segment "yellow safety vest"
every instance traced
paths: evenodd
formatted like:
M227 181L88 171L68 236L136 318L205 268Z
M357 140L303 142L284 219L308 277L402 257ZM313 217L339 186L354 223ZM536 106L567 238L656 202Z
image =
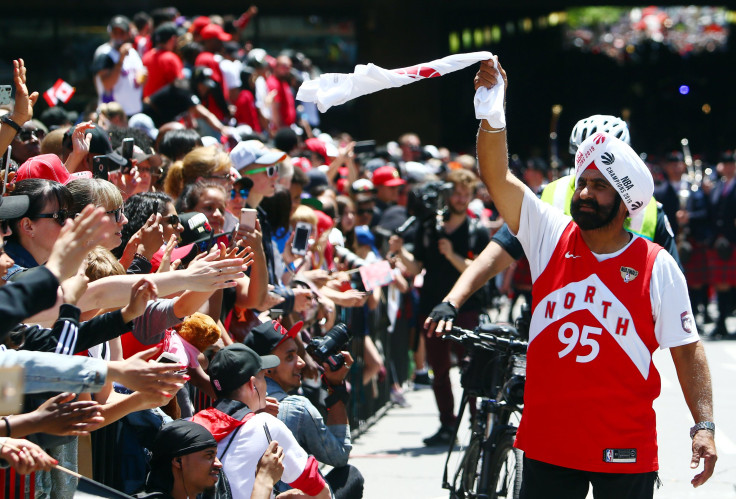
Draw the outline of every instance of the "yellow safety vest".
M568 175L552 182L546 186L542 193L541 198L543 201L554 206L562 211L567 215L570 215L570 205L575 189L573 175ZM646 208L638 213L636 217L626 219L624 226L629 231L652 241L654 240L657 218L657 201L652 197Z

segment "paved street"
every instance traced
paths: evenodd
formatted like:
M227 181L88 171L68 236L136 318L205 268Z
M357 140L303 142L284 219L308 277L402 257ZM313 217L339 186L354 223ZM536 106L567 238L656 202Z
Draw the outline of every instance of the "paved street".
M655 361L662 377L662 393L655 403L657 414L660 464L663 487L655 492L655 498L736 498L736 341L706 341L705 345L713 376L714 394L717 431L716 436L719 458L715 474L706 485L694 490L689 482L696 472L689 469L690 453L690 441L688 431L692 421L683 398L669 352L656 352ZM432 390L408 391L409 408L393 407L372 427L355 442L351 462L359 468L366 478L365 499L420 498L447 498L447 492L441 488L442 473L446 454L445 449L424 447L421 439L437 431L438 422ZM574 433L574 425L584 422L574 422L570 427L562 430ZM458 382L457 373L454 369L454 382ZM462 432L468 424L461 424ZM459 385L456 390L459 399Z

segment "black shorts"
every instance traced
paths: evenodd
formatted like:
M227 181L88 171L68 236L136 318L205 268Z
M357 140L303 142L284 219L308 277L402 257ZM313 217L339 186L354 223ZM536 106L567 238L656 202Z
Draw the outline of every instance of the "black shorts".
M607 473L582 471L553 465L539 461L530 459L525 456L523 462L522 482L520 499L552 498L559 499L586 499L591 483L593 487L593 495L595 499L652 499L655 485L658 481L658 475L656 471L645 473Z

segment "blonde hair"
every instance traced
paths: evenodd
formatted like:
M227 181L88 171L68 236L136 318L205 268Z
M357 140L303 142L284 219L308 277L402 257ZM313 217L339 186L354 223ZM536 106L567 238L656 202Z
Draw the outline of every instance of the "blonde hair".
M103 207L107 210L114 210L123 205L124 200L120 190L113 184L107 180L99 179L80 178L69 182L66 186L71 193L74 200L73 211L77 213L81 212L83 208L89 204L93 204L94 206Z
M85 273L90 282L106 277L114 275L125 275L126 271L113 254L108 250L100 246L97 246L87 254L86 261L87 267Z
M299 222L305 222L311 224L315 230L318 224L318 219L313 209L305 205L299 205L291 216L290 219L290 223L292 226Z
M98 113L103 115L110 119L117 118L121 118L127 122L127 116L122 106L118 103L113 101L108 103L103 103L98 106Z
M215 175L224 175L230 173L231 163L228 154L220 150L214 146L197 147L185 155L181 161L177 161L171 165L167 173L164 185L165 192L175 199L179 197L184 187L195 182L200 178L205 178Z
M215 321L210 316L197 312L183 320L182 324L178 326L178 334L202 353L210 346L217 342L221 336L221 332Z

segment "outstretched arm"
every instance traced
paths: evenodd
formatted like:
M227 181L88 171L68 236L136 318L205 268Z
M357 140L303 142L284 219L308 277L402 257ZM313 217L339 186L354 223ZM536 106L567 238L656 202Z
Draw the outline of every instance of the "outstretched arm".
M684 396L695 423L706 421L713 421L712 389L710 373L702 341L686 345L672 348L670 350ZM713 473L717 455L713 432L706 430L700 430L694 436L692 444L692 451L691 468L698 468L700 459L704 459L704 470L693 478L691 482L695 488L706 482Z
M524 184L512 174L508 168L508 155L505 129L493 129L487 120L482 120L479 129L477 139L477 152L480 171L480 175L500 213L513 233L518 233L521 208L524 195ZM494 60L482 61L474 82L475 90L481 87L492 88L501 78L506 83L506 73L498 62L498 70L494 66Z

